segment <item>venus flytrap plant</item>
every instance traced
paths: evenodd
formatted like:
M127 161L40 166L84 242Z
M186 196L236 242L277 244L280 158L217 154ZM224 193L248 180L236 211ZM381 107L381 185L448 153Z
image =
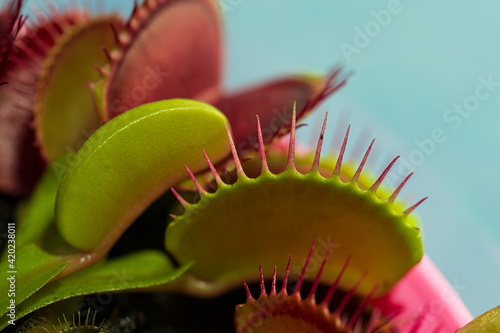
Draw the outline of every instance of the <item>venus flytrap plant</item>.
M239 287L242 280L261 283L261 297L279 301L272 303L282 316L263 312L249 294L247 304L237 308L235 330L273 332L293 329L348 332L392 331L407 332L453 332L471 319L459 299L447 305L441 319L430 322L426 309L448 285L423 252L418 221L412 213L422 200L410 207L395 200L407 180L390 192L381 184L397 158L374 180L363 169L372 145L357 168L343 160L348 134L338 156L320 157L326 119L320 134L316 151L299 156L295 148L296 122L347 82L338 68L327 76L300 75L284 78L229 95L221 90L222 38L219 9L215 0L146 0L134 6L133 14L125 24L115 14L93 17L80 10L52 11L49 17L39 15L38 22L21 30L10 51L0 45L2 63L10 55L0 75L0 111L0 129L11 134L0 138L0 190L13 195L27 195L46 164L50 165L35 189L18 228L19 291L15 320L58 301L92 293L147 290L211 297ZM170 188L185 209L166 229L164 245L175 264L163 250L141 250L106 259L108 251L144 210ZM275 286L267 297L263 279L276 278L271 269L292 253L295 262L302 262L312 240L330 237L338 246L320 268L306 262L302 272L292 295L276 294ZM100 327L87 319L83 323L50 328L40 324L23 332L97 332ZM333 284L346 298L329 311L329 293L321 306L315 302L318 284ZM21 1L11 1L3 12L10 24L0 27L0 34L15 35ZM173 187L190 177L201 200L190 204ZM302 282L315 273L317 277L307 298L300 297ZM9 324L4 298L0 302L0 330ZM291 134L287 153L275 141L290 130ZM115 270L126 270L134 278L120 282L114 279ZM495 311L477 321L499 323ZM208 169L213 184L195 177ZM55 169L71 160L61 180ZM81 134L91 132L102 124L80 148ZM262 265L262 277L256 279L255 268ZM66 150L79 149L76 154L60 155ZM345 303L354 303L354 310L346 310ZM260 158L241 163L256 153ZM0 292L5 293L7 285L1 281ZM227 181L221 181L223 172L228 172ZM91 54L81 58L83 48ZM7 262L3 260L0 267L5 271Z
M73 161L59 186L55 209L55 216L59 230L66 241L77 249L89 251L71 261L69 272L93 263L101 259L128 226L156 199L169 188L184 178L184 165L188 164L196 173L206 168L204 159L200 152L210 141L209 151L219 162L228 154L228 148L225 144L225 131L223 125L227 120L218 110L204 103L179 99L155 102L137 107L112 120L95 132L83 146Z

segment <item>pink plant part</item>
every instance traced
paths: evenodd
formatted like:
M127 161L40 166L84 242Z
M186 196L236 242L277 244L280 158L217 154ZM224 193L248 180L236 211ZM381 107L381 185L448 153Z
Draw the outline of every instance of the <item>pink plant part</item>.
M373 300L372 304L381 309L383 313L390 314L397 317L397 321L405 330L410 328L410 332L417 332L416 328L418 327L418 332L429 332L437 326L440 328L436 331L443 333L454 332L469 322L472 318L471 314L462 302L454 289L432 262L428 256L424 256L421 262L416 266L384 297Z

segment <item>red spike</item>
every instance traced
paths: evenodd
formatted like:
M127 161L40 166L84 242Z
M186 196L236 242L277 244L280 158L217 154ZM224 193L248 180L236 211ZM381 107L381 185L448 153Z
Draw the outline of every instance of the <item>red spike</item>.
M93 66L96 71L102 76L105 77L109 76L109 70L103 68L95 65Z
M342 162L345 151L348 138L350 129L350 125L349 125L346 132L341 149L337 160L333 175L339 176L340 174Z
M285 273L283 280L282 288L281 289L280 294L287 295L287 285L289 273L291 262L291 254L289 257L288 263L286 268Z
M298 280L293 293L292 294L300 299L300 292L301 286L303 282L305 275L310 259L311 258L315 243L315 241L313 241L311 248L307 257L300 276Z
M220 177L217 171L213 165L205 151L204 149L203 152L203 153L213 175L215 179L217 184L220 186L225 184Z
M405 211L403 214L408 215L412 212L421 204L426 200L429 198L427 197L426 197L422 199L418 202L406 210Z
M325 85L323 89L317 96L312 99L308 101L304 107L305 110L310 110L314 108L318 104L330 95L345 85L347 82L348 77L352 75L352 73L348 72L343 79L337 80L342 70L342 67L337 67L332 69L332 70L325 80Z
M337 317L341 317L340 316L350 300L351 300L359 286L366 276L366 273L364 273L353 288L344 296L340 304L337 308L334 313Z
M176 219L178 217L176 215L172 214L169 213L169 215L172 219Z
M109 50L105 47L101 47L101 49L104 53L106 57L108 60L109 61L113 61L113 58Z
M21 29L22 28L24 27L28 18L27 16L22 15L21 14L15 24L12 35L11 37L13 38L17 37L17 36Z
M392 160L392 161L386 168L381 175L377 180L369 189L370 190L374 192L376 192L379 187L385 178L388 173L391 169L395 163L400 157L401 156L397 156L396 158Z
M261 162L261 173L269 172L269 168L267 162L265 151L262 134L261 130L261 126L259 117L257 114L257 121L258 133L259 147Z
M366 162L370 152L374 143L375 139L373 139L364 156L362 161L359 166L356 172L352 178L351 181L357 182L358 181L363 168Z
M252 296L248 286L244 280L243 282L246 293L247 298L247 302L251 301L250 302L255 301L255 300Z
M277 294L276 289L276 279L277 269L275 265L274 267L274 271L272 281L272 283L270 295L275 295Z
M368 323L367 330L368 333L375 333L381 327L378 327L376 326L380 319L382 315L380 309L376 308L374 308L371 314L370 319Z
M355 312L351 317L348 323L347 322L347 327L353 329L354 327L358 322L358 320L368 303L373 297L373 296L378 289L379 289L380 285L378 282L372 289L369 294L365 297L364 298L362 302L357 308Z
M293 168L295 168L295 163L294 159L295 157L295 140L296 120L296 102L294 102L292 118L291 129L290 133L289 146L287 163L287 167L288 169Z
M137 0L134 0L134 5L131 14L130 14L128 22L126 23L126 27L127 29L131 29L132 27L131 25L132 21L135 17L137 13L139 5Z
M116 26L111 23L109 23L109 25L113 33L114 38L117 44L121 44L121 42L119 38L119 34L117 29Z
M350 255L346 260L339 274L334 282L330 287L327 293L322 301L320 305L325 308L328 309L331 299L343 275L346 269L350 262Z
M324 138L324 135L326 127L328 113L326 112L320 135L317 146L313 164L311 171L315 170L315 171L319 170L319 165L322 147L323 142Z
M94 82L86 81L84 83L87 87L88 90L90 94L92 94L94 87L95 89L96 84Z
M57 20L57 24L55 20L50 21L49 19L47 23L44 27L50 34L51 39L52 37L52 41L55 45L56 41L56 36L61 36L61 32L57 29L62 29L60 30L65 31L68 29L68 25L72 25L71 21L64 25L64 20L66 20L70 18L65 15L58 15L58 13L56 13L52 16L57 17L61 18L59 19L61 20ZM39 31L35 31L36 34Z
M246 175L243 169L239 158L236 149L232 136L231 132L227 124L225 122L224 126L225 125L227 132L231 151L235 165L237 173L238 178L242 177L246 177Z
M413 174L413 172L407 176L393 193L390 197L389 196L388 202L393 203L396 198L406 183Z
M260 277L260 296L267 296L266 290L265 289L264 279L263 274L262 267L263 266L259 265Z
M171 191L176 198L181 204L184 207L191 205L183 198L180 195L172 186Z
M202 194L206 193L206 192L200 184L194 175L187 166L188 165L184 165L190 177L197 189L200 194Z
M306 300L314 304L316 302L315 298L315 294L324 268L331 251L333 243L330 243L324 258L321 266L317 274Z

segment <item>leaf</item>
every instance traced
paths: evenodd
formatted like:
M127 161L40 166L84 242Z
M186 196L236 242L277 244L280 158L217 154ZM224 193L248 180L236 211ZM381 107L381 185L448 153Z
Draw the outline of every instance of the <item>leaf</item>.
M82 250L93 250L94 261L100 259L133 221L156 199L172 186L186 177L185 164L195 173L206 168L206 162L202 152L203 147L215 162L220 161L228 155L227 136L224 124L227 120L220 111L205 103L187 100L176 99L146 104L131 110L111 120L94 133L79 151L63 178L56 198L56 218L58 227L64 239L73 246Z
M219 88L222 75L221 69L222 65L222 39L220 15L217 1L211 0L189 1L157 0L147 0L136 6L128 23L119 33L119 47L111 52L111 67L105 69L103 82L96 85L96 105L100 106L103 119L108 120L136 106L155 101L173 98L191 98L212 103L218 98Z
M68 263L62 262L61 258L49 254L43 251L34 244L29 244L22 249L16 252L15 257L14 267L9 267L10 263L6 260L3 260L0 265L0 270L7 273L7 277L15 276L15 294L12 298L8 296L10 288L10 282L7 278L0 280L0 295L3 295L0 299L0 314L2 322L6 319L5 314L9 311L8 307L11 299L15 299L16 305L18 305L41 288L60 272ZM9 273L13 271L16 273Z
M17 227L16 234L16 245L18 249L27 244L34 242L38 243L41 237L50 224L55 222L54 217L54 210L57 191L59 184L61 175L57 173L53 167L49 167L44 173L33 192L27 204L22 211L22 215Z
M16 320L36 310L58 301L76 296L119 291L143 289L168 283L175 280L183 274L191 265L186 265L177 269L163 252L155 250L145 250L103 262L85 270L50 283L26 300L16 308ZM4 316L0 320L0 329L6 326L9 318Z

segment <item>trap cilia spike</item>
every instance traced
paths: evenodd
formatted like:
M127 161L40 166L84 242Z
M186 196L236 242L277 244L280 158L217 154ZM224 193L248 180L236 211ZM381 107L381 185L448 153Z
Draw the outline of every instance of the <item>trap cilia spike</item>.
M186 168L199 192L200 200L194 204L189 204L173 191L184 207L184 213L176 217L167 229L165 243L167 249L179 264L195 262L184 285L185 291L197 295L215 295L234 288L243 280L254 282L253 268L260 264L265 272L270 272L275 263L285 256L291 254L300 261L305 260L304 254L312 240L324 243L336 243L335 256L325 267L321 281L331 283L336 279L349 256L350 266L342 275L339 285L342 290L349 290L366 274L355 293L366 296L379 284L376 295L383 295L415 265L421 260L423 253L419 225L415 217L410 214L424 199L403 211L395 210L394 201L407 180L407 177L388 199L381 199L376 193L394 160L369 189L361 189L358 180L369 153L368 150L351 180L343 182L339 177L347 139L346 135L333 174L329 177L323 177L318 170L326 119L320 137L311 170L305 174L298 172L295 165L295 112L292 119L289 148L285 171L275 174L269 171L262 136L262 131L258 123L258 136L260 148L261 174L256 178L248 178L238 157L229 129L228 134L238 180L231 184L223 182L208 157L206 159L217 184L217 190L213 193L207 192L198 182L191 171Z
M248 286L244 282L247 298L246 303L236 306L235 313L235 327L237 333L282 332L342 332L346 333L357 332L390 332L394 329L388 319L382 317L376 308L367 311L367 305L379 286L375 285L371 292L353 307L353 311L346 310L347 305L353 301L353 296L363 277L358 282L353 288L342 296L331 311L332 299L342 275L349 265L349 258L345 262L339 275L331 285L321 301L317 304L316 295L322 272L325 266L334 244L329 244L320 267L305 299L302 298L302 287L314 249L314 241L298 279L290 295L287 291L291 262L291 256L286 267L280 292L276 290L277 273L275 265L272 279L271 292L267 294L264 283L262 267L260 267L260 294L257 300L253 298Z
M128 22L122 28L117 30L117 45L106 52L109 62L98 69L102 77L91 85L96 106L102 119L106 121L130 109L149 102L174 98L192 98L214 104L219 97L217 88L221 81L222 59L219 54L222 47L222 31L220 25L220 14L217 0L182 1L162 0L146 0L140 3L136 1ZM143 95L138 98L136 92L139 86ZM199 54L204 54L203 61L199 61ZM189 25L186 19L189 14Z
M114 329L104 319L99 325L96 321L97 312L93 311L89 308L86 312L86 316L82 316L81 312L78 312L76 316L73 314L72 318L69 322L64 312L62 315L62 320L60 316L52 321L45 316L41 315L39 316L35 315L27 321L23 323L17 332L24 333L90 333L94 332L99 333L111 333ZM52 317L53 313L45 313ZM94 315L90 315L92 311Z
M46 165L70 148L74 150L86 139L85 133L99 127L100 121L96 114L85 82L94 80L99 77L93 66L106 64L106 58L100 47L112 48L115 43L112 26L116 28L122 25L120 18L114 14L104 14L94 17L84 9L73 8L62 11L57 10L52 2L46 2L51 15L43 14L41 9L34 8L37 20L28 22L22 27L14 40L9 53L9 60L0 73L0 82L9 82L0 87L0 131L4 134L0 138L0 148L2 155L0 162L0 190L16 196L27 195L32 189Z

